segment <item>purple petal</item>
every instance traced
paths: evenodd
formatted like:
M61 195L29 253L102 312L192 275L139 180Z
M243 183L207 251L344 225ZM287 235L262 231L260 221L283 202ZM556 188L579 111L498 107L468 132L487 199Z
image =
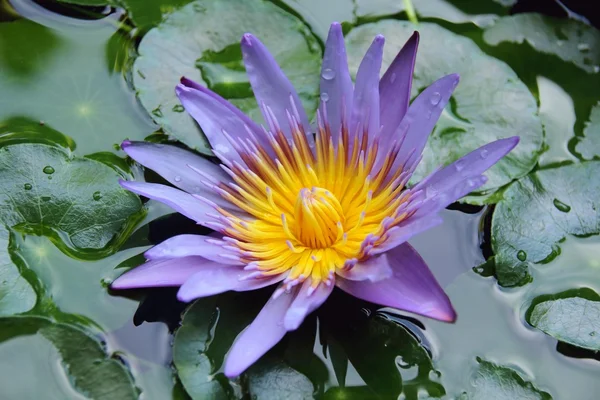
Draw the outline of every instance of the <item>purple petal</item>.
M379 134L380 127L379 118L380 114L379 107L379 77L383 54L384 38L382 35L377 35L366 53L358 68L353 99L351 121L349 128L351 137L355 135L357 129L368 129L371 140Z
M409 168L415 160L419 158L427 141L430 134L438 120L444 108L448 102L459 80L458 74L451 74L440 79L428 87L421 93L417 97L410 106L395 133L386 139L399 140L403 139L401 147L395 162L392 171L401 166L408 161L407 167ZM386 146L391 143L385 141L386 137L380 144Z
M240 211L238 208L207 187L206 183L211 186L216 183L230 180L227 174L217 165L191 152L171 145L167 145L136 141L137 142L124 141L121 146L126 153L137 162L155 171L172 184L189 193L196 193L224 208ZM209 181L193 169L203 172L212 181Z
M371 257L365 261L357 263L357 264L348 270L346 269L340 269L336 271L337 275L345 279L355 281L366 281L375 282L390 278L392 276L393 272L386 262L380 262L380 257Z
M234 112L217 100L209 93L179 84L176 88L176 93L186 110L199 124L214 150L221 156L225 157L228 161L237 161L244 164L237 151L227 138L223 131L235 138L240 137L244 138L249 137L246 128L250 126Z
M205 213L214 213L216 209L201 201L189 194L177 189L165 185L131 181L127 181L119 180L120 185L128 190L148 198L162 202L172 208L176 211L200 224L204 225L211 220Z
M252 88L257 101L262 110L265 121L270 120L262 106L263 104L271 109L285 135L291 138L291 130L287 123L288 119L286 113L288 109L293 116L297 110L299 122L304 128L305 132L312 143L311 127L299 97L296 91L266 47L252 34L247 33L242 36L241 44L243 59ZM293 100L293 108L291 103Z
M157 287L180 286L188 279L203 268L215 264L203 258L199 257L184 257L184 258L160 260L153 260L139 266L126 272L114 281L111 285L111 289L125 289L151 287Z
M198 256L226 265L236 265L238 266L245 265L240 259L238 254L222 246L226 245L226 241L219 245L219 241L209 236L187 234L172 237L153 247L145 253L145 257L151 260L173 258L178 258L190 256Z
M418 184L417 188L423 188L427 191L441 192L446 191L460 182L469 179L475 178L480 175L499 161L503 157L511 151L519 143L519 137L514 136L489 143L469 153L453 163L427 177L424 185Z
M275 298L271 297L253 322L238 336L229 353L225 362L224 371L225 375L229 378L237 377L275 345L282 339L286 332L283 322L284 316L295 297L297 289L292 289L292 293L285 293Z
M352 281L341 278L337 279L337 286L351 295L374 303L407 311L447 322L453 322L456 318L456 314L448 298L421 257L408 243L404 243L381 256L383 262L387 262L392 269L394 274L392 278L374 283L363 281Z
M429 215L419 218L411 218L401 224L390 229L385 235L387 238L382 244L374 248L371 252L371 254L376 255L386 252L404 243L414 236L442 223L443 222L442 218L436 215L430 216Z
M297 329L307 316L324 303L331 293L334 287L333 282L328 285L324 283L320 283L317 287L313 289L311 279L305 280L296 297L287 311L284 317L284 328L289 331Z
M202 269L188 279L181 287L178 292L177 296L180 301L187 302L191 301L197 298L209 296L229 291L244 291L253 290L268 286L277 283L285 278L284 274L267 277L256 278L250 277L254 272L245 270L237 267L228 267L215 263L213 267Z
M415 31L392 62L381 79L379 84L380 100L380 110L381 136L388 138L396 131L408 108L410 100L412 79L419 40L419 33ZM391 143L392 140L386 139Z
M320 85L320 93L328 99L325 107L321 106L321 112L325 114L326 108L326 116L332 132L334 143L337 144L338 136L340 129L343 115L349 115L349 110L352 110L353 90L353 86L348 67L347 58L342 29L340 24L336 22L331 25L325 46L325 50L323 58Z

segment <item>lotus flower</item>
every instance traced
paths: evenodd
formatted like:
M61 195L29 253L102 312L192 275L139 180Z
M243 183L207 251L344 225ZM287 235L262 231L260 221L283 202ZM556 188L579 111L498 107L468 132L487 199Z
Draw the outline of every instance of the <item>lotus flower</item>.
M418 253L407 242L411 237L442 222L438 213L451 203L483 185L487 180L482 174L518 144L518 137L502 139L477 149L410 188L406 185L419 162L428 137L460 79L456 74L445 76L428 87L409 105L412 78L419 35L415 31L380 80L384 37L376 36L359 67L354 85L349 74L341 26L333 23L326 42L320 83L321 101L313 130L297 93L264 45L252 34L244 34L241 43L243 58L250 82L266 123L259 125L222 97L184 77L175 90L185 109L201 126L221 166L183 149L167 145L125 141L121 147L133 159L161 175L178 189L160 184L124 181L121 186L135 193L165 203L183 215L216 232L210 235L179 235L171 238L145 252L146 263L123 274L111 286L117 289L179 285L178 298L183 302L228 291L248 291L271 285L279 285L255 320L236 338L223 367L226 377L238 376L284 337L327 299L335 286L360 299L451 323L457 317L451 303Z

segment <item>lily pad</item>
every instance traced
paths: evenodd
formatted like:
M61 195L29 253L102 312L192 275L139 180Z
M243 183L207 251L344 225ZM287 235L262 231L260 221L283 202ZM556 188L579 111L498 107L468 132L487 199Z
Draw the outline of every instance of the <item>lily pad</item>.
M138 196L121 188L118 183L119 178L127 178L105 163L87 158L76 157L67 149L57 146L33 143L23 143L4 146L0 143L0 210L0 220L9 227L14 227L22 232L48 236L63 252L85 258L98 258L114 252L118 244L122 242L143 214L142 204Z
M305 25L298 19L270 2L262 0L240 0L210 1L198 0L168 15L163 22L146 34L139 46L139 55L133 66L133 82L142 104L164 131L190 147L206 154L211 154L208 143L195 122L184 110L175 94L174 89L182 75L197 81L225 97L257 121L261 120L259 109L244 72L239 41L244 32L252 32L267 46L297 90L304 105L310 115L317 107L319 75L321 51L317 41Z
M510 182L527 174L535 165L542 150L543 136L542 126L538 116L536 100L526 87L505 63L483 53L472 40L458 35L432 23L421 23L417 26L404 21L387 20L361 26L351 31L347 37L351 73L356 73L360 60L375 34L383 34L387 39L382 70L390 64L398 51L416 28L421 33L421 39L416 62L412 97L441 77L451 73L460 73L461 80L453 96L430 137L424 152L422 161L415 173L415 179L421 179L441 165L447 165L469 152L485 144L498 139L516 135L520 137L519 145L485 174L490 178L480 193L488 195ZM473 203L485 202L485 198L470 196L467 201Z
M504 42L515 43L521 43L525 41L538 52L555 55L565 61L573 63L581 69L590 73L598 73L600 69L600 31L580 21L562 18L556 18L534 13L525 13L499 18L494 25L487 28L484 33L483 38L485 42L492 46L496 46Z
M596 351L600 351L600 295L590 288L579 288L551 295L545 295L535 298L526 313L526 319L529 324L560 341L579 347Z
M292 400L304 400L313 399L314 388L309 378L291 367L282 361L263 359L249 369L247 374L248 382L248 390L250 398L256 399L273 400L285 399Z
M135 386L131 374L121 362L107 354L101 343L87 332L77 327L61 323L57 323L45 318L32 316L25 317L10 317L0 318L0 352L18 343L16 339L23 338L32 343L39 343L39 338L50 342L58 352L62 361L62 367L69 378L69 384L75 392L74 394L88 398L101 400L118 399L138 399L139 391ZM2 382L2 388L8 386L25 394L32 383L25 379L20 379L20 386L14 382ZM36 364L46 365L48 369L53 367L54 363L49 363L43 352L38 352ZM40 374L41 379L48 374ZM58 382L51 382L53 387ZM24 398L20 396L13 398Z
M532 263L541 263L550 261L560 253L559 242L567 235L585 236L600 233L600 182L597 178L600 173L600 162L592 161L540 170L512 184L503 194L503 199L497 204L492 220L491 244L495 257L488 262L494 262L496 276L501 286L520 286L530 281L528 265Z
M59 29L48 28L28 20L23 19L0 24L0 86L2 90L0 101L0 124L7 129L20 129L19 125L11 125L22 117L50 126L75 140L79 155L101 150L115 151L112 146L126 138L141 140L156 129L139 105L120 74L114 74L113 68L107 68L106 47L116 29L105 20L89 21L84 25L65 25Z
M6 316L26 312L33 308L36 302L36 296L35 292L27 280L20 275L18 267L13 261L10 253L10 249L12 238L12 234L0 223L0 316Z
M600 101L592 109L588 122L586 122L583 132L584 136L579 138L575 148L580 157L587 160L600 158Z
M473 376L470 389L458 397L458 400L513 400L517 399L522 400L552 400L552 396L548 393L538 389L530 382L524 379L521 374L511 368L497 364L478 358L478 367Z

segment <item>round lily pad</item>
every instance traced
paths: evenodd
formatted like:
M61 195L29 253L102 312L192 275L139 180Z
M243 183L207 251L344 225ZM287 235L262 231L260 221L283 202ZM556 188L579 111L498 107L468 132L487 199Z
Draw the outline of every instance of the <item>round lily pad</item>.
M416 29L420 32L421 38L416 62L412 96L414 97L434 81L449 73L460 73L461 80L453 96L430 137L424 152L422 161L415 174L415 179L421 179L440 165L447 165L469 152L485 144L498 139L517 135L521 138L518 146L487 172L488 182L482 189L482 193L488 194L517 178L524 176L534 167L542 150L543 136L542 126L537 114L537 103L533 96L513 71L503 62L483 53L472 40L458 35L432 23L421 23L417 26L405 21L388 20L361 26L351 31L347 37L347 43L351 73L355 75L360 61L375 34L382 34L387 38L382 71L388 66L404 43ZM484 200L471 195L467 202L478 203Z
M184 110L176 96L174 89L182 75L195 80L228 99L254 119L260 121L260 113L244 70L239 42L244 33L252 31L269 49L297 90L309 115L316 109L317 103L321 51L316 40L308 29L300 20L271 3L263 0L228 0L224 1L195 1L168 15L164 21L145 35L138 49L139 55L133 66L133 81L141 103L165 132L200 152L210 154L208 143L195 122Z

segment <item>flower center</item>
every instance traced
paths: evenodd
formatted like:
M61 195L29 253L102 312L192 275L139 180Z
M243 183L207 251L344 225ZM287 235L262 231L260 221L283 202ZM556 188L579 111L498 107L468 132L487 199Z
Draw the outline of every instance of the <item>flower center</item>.
M325 189L318 187L314 187L310 190L305 187L301 190L296 200L294 211L294 216L296 220L295 232L296 236L300 243L309 248L316 249L328 248L341 239L344 232L343 227L345 220L341 204L331 192Z

